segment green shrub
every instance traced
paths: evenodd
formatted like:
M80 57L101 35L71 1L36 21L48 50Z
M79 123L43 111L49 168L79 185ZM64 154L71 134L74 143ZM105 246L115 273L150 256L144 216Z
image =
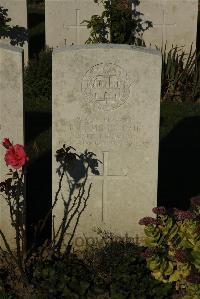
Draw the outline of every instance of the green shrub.
M153 275L156 279L165 283L176 283L176 289L183 298L192 299L196 299L200 298L200 217L200 197L191 198L191 209L187 211L184 211L176 209L172 212L168 211L163 207L154 208L153 212L157 215L156 219L151 217L146 217L140 220L140 224L145 226L145 230L146 237L145 242L148 247L144 253L147 261L147 264Z
M14 46L16 45L23 46L26 41L28 41L28 32L26 28L25 27L21 27L17 25L13 26L10 25L11 18L8 17L8 9L0 5L0 39L3 38L7 38L10 40L10 44Z
M47 48L43 51L41 51L38 58L36 56L34 59L29 61L28 65L25 69L24 76L24 91L26 110L34 110L38 107L46 105L51 107L52 89L52 49Z
M85 23L87 23L87 28L90 29L90 36L86 43L113 43L124 44L145 45L142 38L143 32L152 27L152 22L148 21L143 21L142 18L143 14L136 10L136 8L141 2L137 0L114 0L110 1L106 0L94 0L95 3L104 5L104 10L101 16L93 15L90 20L84 20ZM132 11L132 2L136 6Z
M0 6L0 35L1 39L3 36L3 38L8 37L9 32L10 28L10 25L8 24L11 20L12 19L8 17L8 9L4 8L5 7Z
M83 254L83 259L89 266L93 273L98 273L99 276L103 278L109 298L123 299L128 298L166 298L170 298L173 292L173 285L160 283L153 278L147 268L145 260L141 255L143 248L135 244L128 238L124 238L116 236L111 233L99 231L101 238L99 242L100 246L93 245L88 247Z
M33 272L32 281L37 293L47 298L87 298L86 295L92 283L92 277L88 268L79 258L73 255L66 258L62 257L52 258L47 255L47 258L43 256L36 261L35 259L33 260L32 267Z

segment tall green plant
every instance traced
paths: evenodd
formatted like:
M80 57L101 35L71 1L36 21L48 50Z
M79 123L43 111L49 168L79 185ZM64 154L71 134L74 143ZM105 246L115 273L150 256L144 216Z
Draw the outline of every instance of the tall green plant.
M182 47L172 47L169 52L166 51L166 44L164 48L159 49L162 53L162 78L161 80L162 84L162 88L161 95L163 101L168 100L182 102L188 100L195 102L200 96L200 69L199 65L198 60L200 56L200 52L193 51L191 44L190 52L187 54L184 52Z
M143 21L142 18L143 14L137 10L138 5L139 7L140 1L138 0L95 0L93 1L99 5L103 5L104 10L101 16L93 15L90 20L84 20L83 22L87 23L87 28L90 29L90 36L86 43L109 43L128 44L132 44L140 46L145 46L143 38L143 32L153 26L151 21Z

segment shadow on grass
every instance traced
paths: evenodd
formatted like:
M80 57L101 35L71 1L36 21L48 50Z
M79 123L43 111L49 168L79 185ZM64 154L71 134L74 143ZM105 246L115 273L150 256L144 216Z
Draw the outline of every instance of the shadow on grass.
M158 205L161 206L163 205L169 208L174 207L185 209L189 207L189 199L193 196L200 194L200 174L199 176L200 168L200 117L196 117L186 118L178 123L170 133L160 143L159 157L158 190ZM163 118L161 122L165 122Z
M35 57L39 57L38 56L41 50L44 50L45 44L45 34L43 33L38 35L32 36L29 40L29 59L31 59Z
M28 28L32 28L32 27L36 26L44 21L45 17L44 13L38 12L39 13L35 12L30 12L28 15Z
M45 22L45 15L40 13L29 13L28 18L28 28L32 30L33 30L35 26L35 31L34 35L30 35L29 38L29 57L30 59L38 56L39 52L44 49L45 45L45 25L41 33L41 27L40 25Z
M41 112L26 112L25 115L26 123L26 127L25 136L26 144L30 142L31 140L36 139L37 136L44 131L51 127L52 123L52 117L51 113Z
M30 225L35 224L47 214L47 212L51 206L52 190L51 177L52 179L52 155L51 146L49 143L49 150L42 155L38 157L34 162L29 164L27 169L26 186L27 210L27 234L29 237L27 241L28 249L34 239L34 228ZM26 112L25 115L26 130L25 131L25 140L26 144L35 139L36 139L39 134L51 127L52 122L52 118L51 113L31 112ZM35 243L40 246L46 238L51 236L51 218L47 223L43 233L41 234L39 240Z
M34 163L29 165L27 170L26 187L27 209L27 236L29 236L27 241L28 249L34 240L34 225L36 225L40 219L43 219L51 207L52 193L52 152L50 149L47 153L39 157ZM42 233L38 237L35 241L37 246L39 246L44 242L46 238L51 239L51 216L50 216Z

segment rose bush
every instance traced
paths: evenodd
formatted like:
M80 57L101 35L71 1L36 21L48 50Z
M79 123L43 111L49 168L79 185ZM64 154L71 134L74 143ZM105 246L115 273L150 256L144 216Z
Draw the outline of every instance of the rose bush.
M24 290L28 288L31 294L34 292L32 283L34 280L36 262L34 260L34 269L31 261L38 252L38 248L37 241L43 232L46 224L51 217L52 211L56 204L60 195L63 178L68 174L71 178L69 186L71 195L66 200L66 205L71 208L64 210L64 216L57 232L53 231L52 241L47 238L40 248L42 253L36 258L38 263L42 262L46 263L47 259L60 259L61 256L69 256L72 245L71 244L80 217L87 205L87 201L90 195L91 183L87 188L86 185L89 170L94 174L99 174L97 167L99 161L94 153L86 151L80 155L71 151L76 150L70 146L68 147L64 146L56 152L56 160L59 164L58 168L59 182L57 191L51 207L45 217L38 222L34 227L34 234L32 243L29 247L27 243L26 216L26 205L25 194L24 177L26 170L26 164L29 159L22 145L18 144L13 145L8 138L4 138L2 144L6 150L4 159L7 165L9 165L14 169L9 169L8 177L4 182L0 182L0 194L6 201L10 209L11 223L15 230L16 249L12 250L8 242L4 233L0 227L0 235L6 248L9 259L8 263L8 279L5 279L7 286L7 280L10 289L13 290L14 294L18 294L16 298L24 298ZM66 232L75 219L73 230L67 243L64 245ZM84 170L81 177L77 180L74 176L73 169L78 169L75 167L80 167ZM5 252L0 244L0 261L6 259ZM39 259L42 256L44 260ZM60 251L65 248L64 252ZM1 276L0 278L0 286L1 284Z
M10 245L7 241L4 233L0 228L0 235L3 241L8 253L10 258L11 268L15 267L19 270L17 275L20 281L21 277L26 285L27 281L24 264L24 260L26 252L25 214L24 187L24 167L29 159L25 151L23 146L19 144L13 145L8 138L4 138L1 144L5 147L6 151L4 159L7 165L11 166L14 169L10 169L8 174L9 178L4 181L0 183L0 194L6 201L8 205L10 210L11 224L15 230L16 252L12 251ZM5 258L5 253L2 247L0 245L0 252Z

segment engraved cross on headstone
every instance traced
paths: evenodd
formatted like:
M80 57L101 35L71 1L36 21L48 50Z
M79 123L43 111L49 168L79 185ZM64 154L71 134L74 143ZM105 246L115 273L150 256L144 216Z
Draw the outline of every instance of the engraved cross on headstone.
M171 26L172 27L176 26L176 23L167 23L166 18L165 8L164 10L163 8L162 15L162 23L157 23L152 25L155 27L161 27L162 29L162 47L164 46L167 41L167 32L166 28Z
M119 181L125 178L127 178L128 174L126 170L125 169L124 174L119 175L115 174L116 175L110 174L109 175L108 162L109 152L103 152L103 170L102 174L98 175L89 175L89 178L100 180L102 181L102 221L106 222L107 210L106 208L108 203L108 184L110 180L119 180Z
M76 15L76 24L74 25L63 25L64 28L68 30L71 28L74 29L76 29L76 44L80 44L80 29L85 28L87 28L87 25L83 24L81 24L80 19L80 9L76 9L75 13ZM65 40L65 46L67 42L67 38L63 39Z

